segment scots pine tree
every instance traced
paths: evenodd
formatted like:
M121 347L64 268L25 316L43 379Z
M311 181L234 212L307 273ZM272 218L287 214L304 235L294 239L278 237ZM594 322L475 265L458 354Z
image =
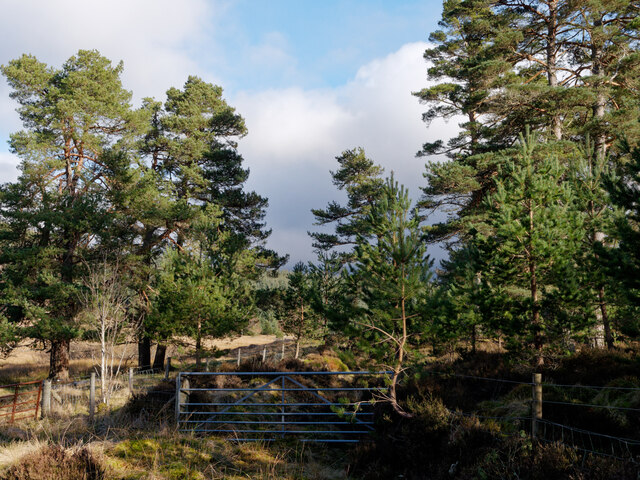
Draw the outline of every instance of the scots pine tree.
M394 410L403 416L411 416L398 404L397 393L398 380L404 370L411 345L411 336L420 333L423 328L422 308L431 276L430 266L431 262L421 237L420 220L416 211L412 210L407 190L399 186L393 177L386 180L380 197L373 205L367 219L369 236L359 235L355 255L355 261L351 269L351 275L360 292L360 299L353 304L353 313L360 331L361 346L377 361L392 371L389 399Z
M510 159L506 158L501 174L496 180L496 191L486 199L489 210L488 223L493 233L485 238L477 237L478 245L487 264L481 281L500 288L506 288L512 312L512 322L502 326L504 331L533 343L536 353L536 367L544 365L544 347L559 338L565 329L572 329L575 319L562 314L570 307L572 300L577 301L576 260L583 236L584 220L582 212L575 208L576 197L569 182L563 181L568 171L559 158L537 143L533 134L521 137L518 153Z
M380 196L384 182L381 177L383 169L365 156L365 151L360 148L346 151L336 158L340 166L335 172L331 172L334 184L338 189L346 192L348 200L345 206L333 201L324 209L311 209L315 219L315 226L334 225L334 233L314 232L309 234L313 240L313 247L322 251L326 251L339 247L355 246L359 235L368 236L367 227L367 217L374 203ZM341 255L346 263L350 260L351 256L350 252L346 252Z
M0 240L2 247L2 296L24 328L23 334L43 342L50 351L50 378L64 378L68 377L70 341L81 332L77 321L80 260L100 247L99 236L110 229L114 214L106 200L111 178L121 165L119 160L129 149L139 126L139 117L130 107L130 93L123 88L120 79L122 64L114 65L96 51L81 50L59 69L50 67L27 54L2 66L2 71L12 89L11 97L19 103L18 111L25 129L11 135L10 148L21 160L19 179L14 183L4 185L0 193L0 205L4 226Z

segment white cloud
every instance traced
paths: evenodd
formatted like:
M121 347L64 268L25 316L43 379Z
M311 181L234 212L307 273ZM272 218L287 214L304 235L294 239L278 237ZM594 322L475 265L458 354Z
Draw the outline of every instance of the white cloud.
M139 98L146 96L162 97L168 87L183 84L188 73L203 73L189 53L188 46L198 46L206 40L207 23L216 18L215 11L219 3L202 0L182 0L179 5L173 0L113 0L109 2L89 2L85 0L59 0L54 2L39 0L23 0L19 2L5 2L0 26L6 38L12 40L0 43L0 62L4 63L25 53L31 53L41 60L55 66L59 66L79 49L98 49L101 53L115 62L123 60L125 64L124 83Z
M336 168L334 157L346 149L362 146L374 161L383 165L388 173L393 169L398 180L408 186L414 199L419 196L418 187L423 185L423 162L414 156L425 141L451 137L457 130L455 120L448 124L435 122L427 131L420 117L425 108L410 93L426 86L426 66L422 57L426 43L413 43L361 67L351 81L337 88L309 89L298 87L238 93L228 100L247 121L249 135L240 142L240 148L251 170L250 187L271 200L267 221L274 231L270 245L283 253L289 251L300 259L311 259L311 250L306 231L314 229L310 209L322 207L329 201L342 199L332 186L329 171ZM30 52L46 63L57 67L79 49L96 49L114 61L124 60L123 84L139 99L145 95L162 99L167 88L182 85L188 74L197 74L206 80L237 91L235 85L227 85L216 75L232 66L240 67L244 75L254 76L258 85L260 79L279 78L294 86L310 72L302 71L287 38L277 32L266 34L257 45L240 38L240 58L232 58L220 49L221 42L215 40L215 31L233 30L233 22L224 16L227 0L184 0L178 4L172 0L113 0L109 2L24 0L19 2L4 2L0 26L7 41L0 43L0 64ZM8 99L9 87L2 82L0 86L0 140L6 140L9 133L20 128L14 102ZM3 151L0 144L0 181L15 180L17 159ZM341 55L348 57L352 55L347 44Z
M292 164L320 164L334 167L333 158L345 149L361 146L373 160L383 165L387 171L394 170L399 179L415 189L421 183L422 162L415 158L415 154L426 140L451 137L457 129L454 123L434 122L428 131L420 118L424 108L411 93L427 85L425 64L422 58L426 43L407 44L385 58L376 60L360 68L353 80L346 85L333 89L311 90L287 89L241 94L231 101L246 119L249 130L249 136L241 142L240 148L248 162L256 167L263 165L282 168Z
M0 183L10 182L14 182L17 178L19 174L17 167L19 163L19 159L13 155L9 153L0 151Z
M331 184L330 172L338 167L334 157L349 148L363 147L369 157L384 167L387 175L393 170L397 180L407 186L414 201L420 196L419 187L424 186L424 162L414 156L424 142L450 138L458 132L457 122L434 121L427 130L421 118L425 108L411 93L427 86L426 74L427 66L422 57L427 43L412 43L383 58L375 60L361 67L353 79L345 85L332 89L305 90L296 88L240 94L230 101L246 119L250 134L240 142L240 149L251 169L250 186L272 200L267 222L275 229L269 245L304 259L311 259L310 239L304 235L304 230L314 230L310 209L324 207L328 201L344 199ZM284 246L290 244L294 250L286 250Z
M208 56L215 57L221 54L215 43L209 41L208 32L222 16L225 7L223 1L183 0L179 4L171 0L112 0L108 2L97 2L82 0L23 0L14 2L4 2L0 25L4 40L0 45L0 65L26 53L35 55L39 60L57 68L80 49L96 49L114 62L124 61L123 85L134 93L134 105L143 97L152 96L162 100L168 87L183 85L189 74L200 74L205 80L220 83L215 76L203 69L195 59L201 54L202 45L206 45ZM0 79L0 142L5 143L10 133L21 129L21 123L15 109L17 104L9 98L10 88ZM15 177L4 168L0 172L0 182ZM0 145L0 152L7 147Z

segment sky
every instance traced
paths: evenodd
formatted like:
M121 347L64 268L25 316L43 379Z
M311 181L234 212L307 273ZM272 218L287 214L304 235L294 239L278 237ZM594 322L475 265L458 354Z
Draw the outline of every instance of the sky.
M2 0L0 65L27 53L56 68L80 49L96 49L114 62L124 61L123 83L133 94L134 107L146 96L162 100L168 87L182 87L190 74L224 87L224 97L246 120L248 135L239 141L239 148L251 173L246 187L270 199L266 222L273 231L267 246L292 257L290 264L315 259L307 231L316 231L310 209L325 207L331 200L344 201L345 196L332 185L330 172L337 168L335 157L345 150L361 146L371 158L408 188L413 199L420 197L425 160L414 156L424 142L448 138L456 134L457 122L434 121L428 128L420 118L425 108L411 93L428 86L426 63L422 57L429 33L437 28L442 2L434 0L136 0L91 2L84 0ZM11 133L22 129L6 81L0 78L0 183L16 180L18 159L9 153L7 142ZM434 248L432 255L442 257L442 251Z

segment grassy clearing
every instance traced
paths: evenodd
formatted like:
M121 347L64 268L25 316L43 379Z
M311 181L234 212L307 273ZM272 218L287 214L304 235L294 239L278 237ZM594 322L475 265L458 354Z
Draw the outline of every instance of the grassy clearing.
M43 430L27 440L13 439L0 448L0 480L24 480L54 478L47 476L34 476L34 471L56 472L55 479L68 480L79 478L76 473L85 465L95 465L103 472L102 476L87 476L109 480L147 480L262 479L324 479L329 480L347 478L348 453L341 448L306 445L292 442L274 443L235 443L212 437L196 437L177 434L169 429L155 432L113 430L101 438L89 430L84 431L77 425L67 425L68 429L59 425L55 432ZM64 467L70 472L70 476L63 476L59 471ZM65 454L50 450L63 446Z
M284 443L280 444L250 443L234 443L215 438L199 438L169 434L150 437L144 436L125 440L105 447L103 451L103 456L113 478L132 479L164 479L168 480L189 479L244 479L248 478L263 479L340 479L347 478L345 471L346 461L345 455L334 448L328 449L321 447L309 448L301 444Z

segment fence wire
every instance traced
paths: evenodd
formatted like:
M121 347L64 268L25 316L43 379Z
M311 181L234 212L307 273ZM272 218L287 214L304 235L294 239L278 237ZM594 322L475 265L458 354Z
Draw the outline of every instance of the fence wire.
M626 438L602 434L565 425L542 419L538 421L541 429L540 440L549 443L558 442L575 448L584 452L614 458L620 460L637 462L640 457L640 441Z
M53 383L51 389L51 396L52 408L74 414L88 414L90 399L90 377L81 377L70 381ZM160 370L146 367L142 369L133 369L132 388L131 394L138 395L146 393L164 379L164 373ZM111 387L111 394L118 394L129 389L129 374L128 370L122 370L113 380ZM102 396L102 386L100 377L96 376L95 394L97 402Z
M537 437L539 441L547 443L557 442L585 453L609 457L619 460L640 463L640 440L604 434L571 426L545 419L539 419ZM556 399L543 399L542 403L550 407L554 405L618 411L622 414L635 415L640 409L633 406L640 396L636 395L640 388L628 387L543 383L542 385L546 390L556 391ZM524 427L525 431L530 431L531 416L515 416L485 415L479 412L467 412L455 411L453 415L461 417L469 417L508 424L516 428ZM446 378L455 378L518 385L533 385L535 383L498 378L492 378L446 372L432 371L428 373ZM629 401L628 406L619 406L622 399ZM574 394L583 398L579 400L571 398ZM619 398L608 398L616 392ZM601 405L593 401L597 402L605 400ZM585 394L578 394L581 390Z

